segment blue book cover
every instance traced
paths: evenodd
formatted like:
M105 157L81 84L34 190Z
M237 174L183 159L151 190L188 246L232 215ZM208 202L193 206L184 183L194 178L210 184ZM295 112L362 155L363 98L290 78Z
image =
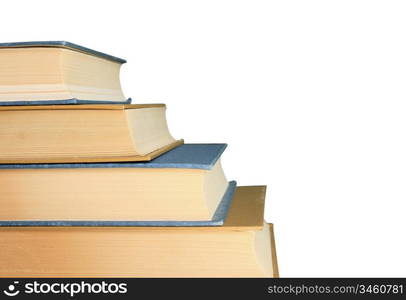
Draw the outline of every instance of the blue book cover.
M84 100L73 98L69 99L55 100L35 100L29 101L31 100L17 101L0 101L0 106L9 106L30 105L58 105L91 104L131 104L132 99L130 98L124 101L112 101L90 100Z
M148 162L120 163L82 163L60 164L4 164L0 165L0 169L26 169L63 168L176 168L199 169L210 170L218 160L227 146L226 144L184 144ZM58 221L0 221L0 226L176 226L180 227L189 226L219 226L223 225L237 185L235 181L230 181L228 187L219 204L212 219L205 221L128 221L124 220L120 221L66 221L62 220Z
M70 42L64 41L28 41L26 42L14 42L0 43L0 48L15 48L38 47L55 47L68 49L81 52L98 57L122 64L126 63L126 60L101 52L85 47Z

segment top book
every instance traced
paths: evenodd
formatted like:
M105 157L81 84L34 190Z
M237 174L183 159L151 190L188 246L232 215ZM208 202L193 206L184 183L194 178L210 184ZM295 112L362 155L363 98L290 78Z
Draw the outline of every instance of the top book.
M127 61L122 59L71 43L63 41L42 41L35 42L0 43L0 105L73 104L81 104L130 103L131 99L125 98L120 85L119 74L121 65Z

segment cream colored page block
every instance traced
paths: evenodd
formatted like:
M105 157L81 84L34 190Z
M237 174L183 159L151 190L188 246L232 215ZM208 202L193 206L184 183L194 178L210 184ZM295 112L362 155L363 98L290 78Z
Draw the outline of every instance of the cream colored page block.
M19 101L26 100L24 101L35 100L64 100L73 98L72 94L68 92L66 84L33 84L29 85L25 84L23 85L0 85L0 101L5 102L15 101Z
M265 223L262 230L255 233L254 238L254 242L258 267L258 268L263 270L264 274L268 277L273 277L277 274L274 274L274 263L272 259L272 255L269 255L272 253L271 234L270 225Z
M22 48L0 49L0 85L17 85L42 84L46 83L51 84L63 84L61 69L61 49L53 48L44 48L34 47L32 48ZM25 72L21 72L22 69Z
M36 158L71 157L111 155L122 156L135 154L129 134L124 111L80 110L36 110L34 111L3 111L0 115L0 159L11 158L23 158L27 157ZM28 129L26 123L31 124Z
M122 93L121 90L96 87L89 87L81 85L75 85L67 84L66 86L69 92L70 98L66 98L68 99L72 98L81 100L94 101L98 100L111 101L115 101L119 102L127 100Z
M55 99L68 99L72 98L63 81L61 66L61 50L54 48L24 48L20 49L0 49L0 101L10 101L31 100L44 99L42 100Z
M166 118L166 107L158 107L156 108L134 109L128 109L125 111L128 117L129 126L135 147L137 153L144 155L154 150L174 142L175 140L170 134Z
M212 216L207 208L207 204L202 191L203 177L206 171L198 170L168 169L134 169L130 168L86 169L44 169L0 170L0 180L1 184L0 195L0 220L131 220L135 221L168 220L210 220Z
M127 99L122 92L119 78L121 65L120 63L115 62L79 52L55 47L29 47L25 48L12 48L0 49L0 101L45 100L64 100L74 98L84 100L96 100L123 101Z
M65 49L61 49L62 53L62 65L64 81L73 97L74 98L88 100L96 100L100 99L109 100L124 100L126 99L122 91L119 79L121 64L108 60L78 52Z
M223 167L222 169L220 158L213 167L210 173L208 172L205 173L206 175L204 179L203 191L207 200L208 210L209 208L210 215L214 215L219 203L218 199L222 199L222 197L225 193L228 187L228 182L224 174Z
M258 265L256 254L253 243L255 233L251 231L201 231L197 230L185 231L171 231L159 230L155 231L123 229L118 228L76 229L34 229L30 228L12 229L2 228L0 232L0 277L22 277L27 276L44 277L48 276L65 277L99 277L104 276L123 277L127 276L134 277L265 277L272 276L272 270L264 271L264 267L269 269L269 264L263 267ZM270 258L272 253L267 253Z
M66 49L60 49L62 59L61 64L64 71L64 75L65 83L75 85L98 86L100 86L100 83L104 83L104 88L109 89L121 89L120 82L118 81L121 64L115 62L79 52ZM85 64L86 68L82 68Z

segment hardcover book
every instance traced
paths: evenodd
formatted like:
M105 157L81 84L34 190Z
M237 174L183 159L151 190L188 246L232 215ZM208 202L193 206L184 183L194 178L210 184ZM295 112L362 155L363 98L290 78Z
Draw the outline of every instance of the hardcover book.
M148 162L116 163L56 164L0 164L0 180L1 184L0 195L0 226L206 226L219 226L223 224L237 183L227 181L220 163L220 157L226 147L226 144L184 144Z
M0 163L49 163L135 161L149 160L183 143L183 140L176 141L169 132L166 117L166 108L164 104L115 105L64 105L42 106L0 106Z
M272 224L263 223L265 186L252 186L250 187L238 187L224 225L219 227L50 227L26 227L22 228L0 227L0 277L278 277L278 270L273 229Z
M34 42L0 43L0 105L72 104L96 103L130 103L131 99L125 98L120 85L119 74L121 65L127 61L120 58L105 54L88 48L64 41L40 41Z

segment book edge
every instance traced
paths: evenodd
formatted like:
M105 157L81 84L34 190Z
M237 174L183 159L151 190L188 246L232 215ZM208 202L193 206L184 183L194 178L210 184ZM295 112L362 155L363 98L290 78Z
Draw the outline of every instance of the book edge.
M230 181L226 190L213 216L212 220L202 221L177 221L173 220L165 221L71 221L63 220L41 221L0 221L0 227L195 227L218 226L222 226L227 216L237 185L236 181Z
M108 156L104 157L76 157L59 159L57 158L48 158L32 160L33 159L18 159L14 160L10 159L0 161L0 169L40 169L37 165L43 165L52 164L52 168L57 168L61 165L69 164L96 163L105 163L107 168L107 164L111 163L130 162L143 162L150 161L155 158L183 144L185 140L181 139L170 144L156 150L146 155L123 156L111 157ZM72 165L71 168L78 168L78 166ZM67 167L66 165L61 167Z
M266 225L268 225L270 230L270 235L271 249L272 261L273 277L275 278L279 278L279 269L277 259L277 255L276 248L274 231L274 227L272 223L270 223Z
M94 56L105 59L122 64L126 63L126 60L118 57L114 56L95 50L66 41L29 41L27 42L14 42L0 43L0 48L19 48L40 47L63 48L75 51Z
M0 104L0 111L6 111L45 110L115 110L138 109L150 108L161 107L166 107L166 105L162 103L140 104L130 104L130 102L122 103L114 103L110 102L102 104L100 103L88 104L90 103L84 104L73 103L71 104L49 104L49 103L42 105L6 105ZM128 99L131 101L131 98Z
M132 100L133 99L129 98L128 99L124 101L102 100L84 100L73 98L69 99L53 100L31 100L3 101L5 100L0 101L0 106L6 106L4 107L11 106L38 106L43 105L41 106L52 105L61 105L84 104L130 104Z

